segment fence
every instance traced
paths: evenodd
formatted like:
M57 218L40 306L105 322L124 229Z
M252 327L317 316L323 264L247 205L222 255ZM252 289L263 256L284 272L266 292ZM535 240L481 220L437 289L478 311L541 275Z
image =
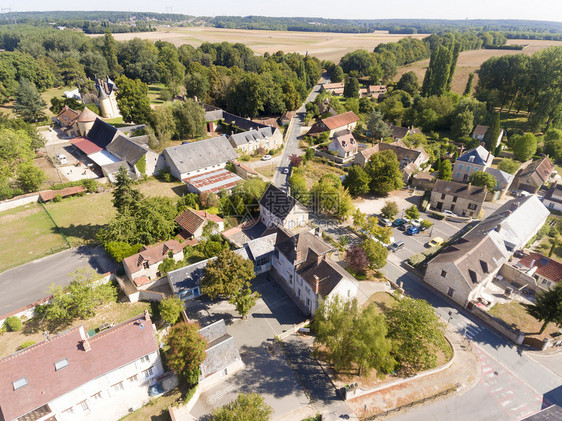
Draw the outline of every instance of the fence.
M39 202L39 194L35 193L23 195L10 199L0 202L0 211L3 211L11 209L31 203Z

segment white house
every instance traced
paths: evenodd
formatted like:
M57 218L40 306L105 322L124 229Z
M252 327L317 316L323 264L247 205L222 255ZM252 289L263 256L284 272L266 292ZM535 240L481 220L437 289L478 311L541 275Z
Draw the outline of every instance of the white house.
M165 258L171 258L178 262L184 258L183 249L180 243L175 240L170 240L153 246L143 246L138 253L123 259L123 265L126 273L129 279L139 285L142 281L138 278L147 278L150 280L161 277L158 267Z
M345 129L335 133L332 142L329 144L328 149L333 152L337 153L337 156L344 159L347 158L353 158L358 151L358 145L352 133L349 130Z
M158 378L163 372L156 330L147 311L144 314L90 336L81 324L0 360L0 418L7 421L38 420L117 420L150 401L149 386L159 382Z
M247 131L230 135L228 138L233 148L240 152L247 154L254 153L257 149L262 148L268 151L272 149L277 149L283 145L283 135L279 129L271 126L267 126Z
M292 299L298 304L302 311L313 315L321 300L328 300L336 295L349 299L356 297L358 289L357 284L343 268L329 259L328 253L333 251L333 247L324 242L320 237L308 232L303 232L293 236L283 229L278 229L277 240L272 261L272 270Z
M556 181L549 189L545 196L544 195L543 204L549 209L553 209L559 212L562 212L562 185L560 185Z
M294 228L306 226L308 222L308 209L295 199L284 192L272 184L270 184L264 193L259 202L261 222L267 227L279 226L290 230Z

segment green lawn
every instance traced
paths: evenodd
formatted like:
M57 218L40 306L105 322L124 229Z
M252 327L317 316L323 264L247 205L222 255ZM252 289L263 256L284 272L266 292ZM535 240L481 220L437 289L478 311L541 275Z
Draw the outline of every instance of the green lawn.
M505 129L519 130L526 131L527 129L528 116L525 114L509 113L505 112L500 114L501 118L501 127Z
M52 249L59 249L66 246L62 237L55 229L54 225L46 213L39 204L34 203L6 211L0 213L0 272L9 269L50 254Z
M160 97L161 91L165 88L165 84L152 84L148 86L148 95L151 104L163 104L164 102Z
M520 330L520 331L528 336L537 334L543 323L538 321L527 313L523 305L516 301L503 304L495 304L489 311L490 314L502 320L511 326ZM552 323L550 323L541 337L549 337L551 333L557 332L556 326Z
M377 292L371 295L367 301L363 305L363 307L368 307L369 305L374 303L376 305L380 312L384 312L389 311L396 299L392 295L386 292L380 291L382 292Z
M159 196L169 197L173 199L177 199L187 193L187 188L184 182L162 182L155 178L150 178L146 181L134 187L138 190L145 195L150 197Z
M41 98L45 101L47 105L45 110L46 116L51 116L55 115L48 109L51 105L51 99L55 97L61 97L65 91L70 91L75 89L75 87L70 86L66 87L55 87L48 89L41 93Z

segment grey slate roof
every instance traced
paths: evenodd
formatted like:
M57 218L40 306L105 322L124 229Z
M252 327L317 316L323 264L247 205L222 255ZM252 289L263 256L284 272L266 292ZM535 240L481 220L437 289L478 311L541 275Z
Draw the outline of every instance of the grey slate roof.
M514 175L508 173L498 169L490 167L489 167L484 171L492 175L496 180L498 182L499 182L501 186L503 184L509 186L512 182L514 179Z
M108 164L102 166L102 171L106 173L108 177L110 182L115 183L116 179L115 175L119 170L122 166L126 169L128 174L131 179L136 179L137 175L133 167L127 161L123 160L123 161L116 162Z
M204 379L211 375L224 369L234 362L241 359L235 344L233 337L226 332L226 328L223 318L212 324L200 329L199 332L203 338L207 341L206 357L201 366L201 375L200 380Z
M465 152L462 156L458 157L456 161L469 162L475 164L484 165L486 164L489 153L484 147L480 146L469 150ZM470 161L470 156L474 156L474 161Z
M557 405L553 405L540 411L523 419L522 421L558 421L562 419L562 407Z
M273 253L277 236L277 233L273 233L250 241L243 245L248 253L249 257L254 261L258 259L271 253Z
M126 161L132 165L136 164L139 159L146 154L147 150L142 147L125 136L120 134L105 148L114 155Z
M97 118L91 128L86 137L92 142L104 150L114 138L118 130L113 126Z
M266 209L276 217L284 220L297 204L302 205L295 199L271 183L267 188L260 200L259 204Z
M438 179L435 183L432 192L450 195L462 198L468 199L479 202L483 202L486 196L487 189L483 187L465 184L457 182Z
M227 162L238 157L236 152L228 140L225 136L222 136L214 138L193 142L171 147L165 149L165 153L178 169L182 173L186 173L209 167Z
M244 132L231 135L229 137L230 142L234 148L253 142L268 138L272 136L274 131L274 128L270 126L266 126L254 131L254 129Z
M302 232L292 236L289 236L287 232L283 232L284 235L278 234L276 248L291 262L295 264L306 261L310 250L314 251L318 255L322 255L333 250L333 246L329 245L317 236L308 232Z

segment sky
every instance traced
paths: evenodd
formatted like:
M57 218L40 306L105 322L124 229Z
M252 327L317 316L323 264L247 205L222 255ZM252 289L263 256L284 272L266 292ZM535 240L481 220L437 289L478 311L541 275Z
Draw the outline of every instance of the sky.
M389 0L237 0L209 0L205 1L195 0L97 0L93 2L70 2L66 0L0 0L0 11L30 11L61 10L104 10L166 12L203 16L229 15L240 16L254 15L283 17L294 16L319 17L351 19L355 18L370 19L413 18L424 19L510 19L543 20L562 22L562 0Z

